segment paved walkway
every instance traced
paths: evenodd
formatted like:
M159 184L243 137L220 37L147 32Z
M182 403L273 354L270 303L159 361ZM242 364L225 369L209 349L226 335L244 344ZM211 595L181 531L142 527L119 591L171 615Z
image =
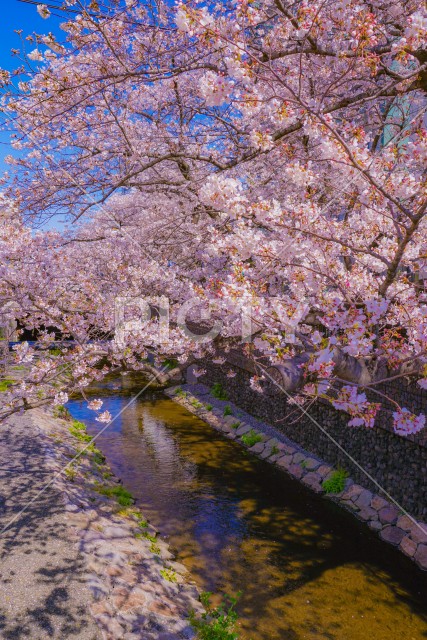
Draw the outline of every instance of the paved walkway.
M51 486L29 506L24 514L18 515L21 510L43 487L52 476L44 442L30 413L23 416L15 416L0 424L0 531L4 528L15 515L19 516L0 536L0 637L4 639L42 640L46 638L90 640L101 639L101 634L88 609L91 598L86 582L83 558L79 554L77 545L69 540L62 496L55 487Z

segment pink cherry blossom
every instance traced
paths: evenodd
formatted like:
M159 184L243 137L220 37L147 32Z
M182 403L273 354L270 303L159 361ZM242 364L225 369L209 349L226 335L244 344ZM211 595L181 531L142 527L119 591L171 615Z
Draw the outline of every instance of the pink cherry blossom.
M0 307L5 328L17 320L26 330L38 332L35 348L21 342L12 352L16 362L25 364L23 385L12 385L5 395L4 414L51 401L57 394L77 392L119 368L159 374L156 363L175 357L181 369L211 358L220 366L236 347L256 368L259 363L287 371L282 386L300 403L321 398L349 415L350 427L371 427L389 386L410 377L426 389L427 327L427 186L425 168L427 155L425 42L427 13L418 3L339 0L330 4L297 0L290 19L284 3L226 2L209 5L191 0L154 15L149 2L129 0L111 7L108 15L76 13L72 4L63 5L62 40L49 33L37 35L37 43L21 53L16 86L9 71L0 71L3 114L14 122L0 202ZM396 431L403 436L423 428L423 417L396 405ZM118 300L147 299L168 299L149 308L161 309L160 317L129 305L118 329ZM184 305L187 321L221 329L205 341L185 329L181 312ZM68 343L55 354L46 327L54 327ZM64 230L54 230L58 211L70 225ZM265 380L254 375L250 386L262 393ZM41 17L49 17L48 5L37 5Z
M106 410L102 413L98 415L95 419L97 421L103 423L107 423L111 422L112 418L112 416L110 412Z
M45 19L49 18L51 14L51 13L46 4L38 4L37 7L37 11L40 16Z
M54 405L63 405L67 403L68 401L68 396L65 392L61 392L57 394L54 399Z
M393 417L394 421L393 425L394 429L397 434L406 436L407 435L416 433L423 429L425 425L425 416L421 414L417 416L405 408L403 408L393 413Z
M103 401L99 399L95 399L91 401L90 401L87 406L90 410L97 411L102 408L103 402Z

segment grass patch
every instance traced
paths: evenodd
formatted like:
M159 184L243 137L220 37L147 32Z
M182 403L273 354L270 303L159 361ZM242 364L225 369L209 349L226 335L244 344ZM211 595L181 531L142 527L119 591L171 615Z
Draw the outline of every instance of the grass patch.
M150 552L156 555L160 555L161 553L161 549L157 541L157 537L154 535L152 535L147 532L143 531L144 532L137 533L135 534L135 538L139 539L143 539L147 540L151 543L149 548Z
M203 404L198 400L195 398L194 398L190 400L190 404L195 408L198 409L203 408Z
M86 443L91 442L92 438L86 431L86 425L80 421L74 420L69 428L69 432L77 439L81 442Z
M53 416L56 418L66 419L70 418L70 414L68 410L65 406L61 405L58 405L54 407L53 412Z
M230 406L228 405L227 404L224 408L223 413L224 418L226 416L232 415L232 411Z
M147 520L143 516L141 512L137 509L127 507L120 509L117 513L118 515L124 517L135 518L137 521L137 526L143 529L147 528L149 524ZM146 537L142 536L138 533L135 537Z
M141 512L137 509L129 507L125 507L125 508L120 509L116 512L118 516L127 517L133 517L139 520L143 517L142 516Z
M71 466L70 466L65 469L65 472L64 472L67 479L68 480L72 482L73 482L76 476L76 470Z
M95 464L100 465L104 464L106 460L105 456L104 455L99 449L92 445L90 445L89 449L92 454L93 454L92 459Z
M271 450L271 454L273 455L277 455L279 452L279 448L275 445L274 445Z
M222 383L214 383L211 389L211 395L215 398L219 399L220 400L228 400L228 396L226 392L223 388L221 384Z
M141 539L145 539L151 542L152 543L156 543L157 541L157 539L155 535L152 535L147 532L141 532L136 534L135 533L135 537Z
M249 447L251 447L258 443L262 441L262 437L261 434L257 433L255 430L251 429L248 433L244 434L241 439L244 444Z
M5 379L0 380L0 392L4 392L7 391L8 387L12 385L14 382L14 380L9 378L5 378Z
M168 358L164 360L162 364L163 367L166 367L167 370L171 370L177 368L179 365L179 363L177 359L172 358Z
M322 486L326 493L339 493L344 490L345 484L348 474L346 470L342 469L337 469L339 470L334 471L331 476L327 479L323 481Z
M212 607L211 602L212 593L206 592L201 594L200 599L206 610L206 612L197 617L194 611L190 612L190 624L197 633L198 640L238 640L238 635L235 631L238 616L235 610L235 606L240 593L235 597L225 595L221 604L216 607Z
M155 555L159 555L161 554L161 550L160 546L156 543L152 542L150 546L150 552L154 554Z
M208 403L208 404L205 405L205 408L207 411L211 411L213 409L213 405Z
M73 420L72 422L72 426L73 430L84 431L86 431L86 425L82 422L77 420Z
M176 572L171 569L170 569L165 568L160 570L160 573L163 578L169 582L174 583L178 582L177 581L177 576Z
M241 422L237 421L231 424L231 428L236 429L240 426L240 423Z
M102 495L115 499L120 505L125 507L134 504L135 500L131 493L125 489L122 485L116 485L112 487L99 485L96 487L96 491Z

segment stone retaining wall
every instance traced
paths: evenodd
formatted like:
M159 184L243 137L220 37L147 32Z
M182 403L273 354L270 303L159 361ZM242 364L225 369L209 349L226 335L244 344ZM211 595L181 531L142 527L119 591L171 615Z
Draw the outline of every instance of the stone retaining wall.
M426 445L427 429L417 437L403 438L390 431L390 408L386 406L379 418L375 430L362 427L348 427L348 415L338 411L325 402L317 402L308 409L311 419L295 406L289 404L283 392L273 396L257 393L251 389L249 382L253 372L243 359L237 354L230 354L233 370L237 373L233 379L226 376L230 364L218 365L208 362L203 364L207 374L201 380L209 386L219 381L227 391L230 399L249 413L273 425L292 440L334 466L343 466L354 479L371 490L378 491L378 487L343 451L347 452L377 483L412 515L427 520L427 449ZM411 408L427 411L426 392L400 381L390 385L387 392ZM315 423L320 424L324 432Z

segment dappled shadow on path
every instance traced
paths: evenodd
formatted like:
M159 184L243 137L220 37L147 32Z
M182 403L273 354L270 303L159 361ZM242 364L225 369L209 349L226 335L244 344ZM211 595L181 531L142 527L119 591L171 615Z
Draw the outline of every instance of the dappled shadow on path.
M0 425L0 529L8 528L0 535L0 637L9 640L56 638L75 638L81 640L93 640L100 637L98 630L88 611L88 596L84 565L75 543L69 539L62 496L52 484L41 495L36 496L52 477L52 471L47 466L43 440L34 425L30 416L26 415L10 419ZM25 513L20 513L25 506Z

